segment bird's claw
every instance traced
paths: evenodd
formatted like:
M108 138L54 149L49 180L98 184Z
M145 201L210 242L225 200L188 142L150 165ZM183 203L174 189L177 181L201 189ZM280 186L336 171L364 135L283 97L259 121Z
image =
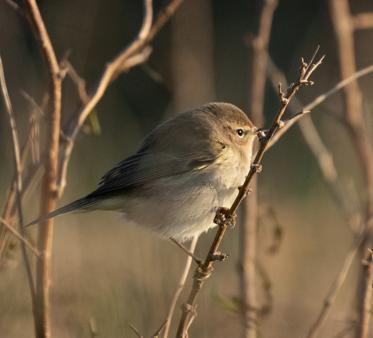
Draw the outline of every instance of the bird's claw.
M237 220L237 214L235 213L231 214L230 209L223 207L219 207L217 211L214 219L214 223L220 226L224 226L225 225L229 227L230 228L234 228L235 225Z

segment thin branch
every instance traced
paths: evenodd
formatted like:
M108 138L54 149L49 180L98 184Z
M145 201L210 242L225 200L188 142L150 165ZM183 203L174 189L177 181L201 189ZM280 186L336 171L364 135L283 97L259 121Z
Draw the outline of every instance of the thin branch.
M185 265L179 281L177 289L176 289L172 299L170 307L167 315L163 338L168 338L169 333L173 317L177 302L184 287L186 282L186 280L190 270L193 257L189 255L185 263ZM194 254L194 253L198 239L196 235L192 240L190 245L189 252Z
M66 121L62 128L63 131L70 131L70 135L68 132L63 133L65 136L61 145L59 153L59 166L58 193L60 197L63 193L66 182L66 178L67 170L76 137L85 120L84 118L79 119L74 115L71 119ZM146 41L149 43L154 39L156 35L167 22L183 2L182 0L173 0L161 11L151 29ZM27 177L24 181L25 188L31 185L31 183L35 181L36 174L40 172L40 165L33 165L27 169ZM0 256L3 256L4 250L6 247L8 236L5 235L9 232L2 230L0 234ZM4 213L11 215L14 209L10 190L10 195L8 195L7 202L8 200L7 206L4 210ZM99 99L95 104L90 107L90 111L86 111L86 106L83 106L77 114L79 117L83 112L88 112L86 114L87 118L99 101ZM100 83L106 72L104 71L99 82ZM75 136L71 137L71 132L75 132ZM42 154L41 158L45 158L45 154ZM107 90L109 84L103 89ZM95 91L93 91L91 97L94 95ZM3 215L3 218L9 219Z
M364 213L367 220L373 217L373 148L364 115L363 97L358 83L355 81L343 90L343 96L346 108L345 116L348 126L348 130L356 151L364 177L366 198L364 202L366 202ZM329 0L330 13L337 42L339 61L339 67L342 78L352 75L356 72L356 63L353 20L350 12L348 0ZM360 291L358 303L359 305L359 322L356 335L360 338L368 338L372 308L372 289L371 282L373 278L373 269L364 267L363 265L361 283L359 283ZM373 246L373 228L368 228L361 250L361 256L365 255L367 250Z
M254 177L251 187L251 192L250 199L246 200L244 211L244 220L240 229L240 268L239 272L240 284L240 290L242 302L242 312L243 338L256 338L258 334L258 312L256 284L257 274L256 261L257 263L257 243L258 207L257 181ZM262 2L262 8L258 22L258 32L251 42L252 55L250 69L252 73L249 96L249 116L255 125L260 126L264 125L264 115L263 113L266 81L267 53L273 21L273 16L278 5L278 0L267 0Z
M129 326L134 333L135 333L136 337L140 338L144 338L145 337L141 335L141 334L136 327L131 324Z
M305 115L307 114L329 98L331 96L338 92L344 88L352 82L362 77L373 73L373 64L358 71L350 76L339 82L336 85L326 92L320 95L313 100L308 104L304 106L304 110L299 114L293 115L292 117L285 121L283 126L272 139L268 148L270 148L281 138L283 134L287 132L290 127L291 127L297 122Z
M197 264L197 265L201 265L202 263L202 261L194 254L194 250L190 250L186 248L183 244L179 243L178 241L171 237L170 240L175 244L181 249L182 249L184 253L185 253L194 260Z
M344 191L338 182L339 177L333 156L326 146L323 142L310 116L308 116L298 121L298 125L304 138L306 143L317 161L324 180L331 193L334 198L336 203L344 214L351 230L355 233L357 230L357 214L353 207L356 204L350 199L348 194ZM273 88L276 89L279 82L283 83L287 85L287 81L285 76L268 55L268 61L267 74L272 83ZM289 109L294 117L297 113L303 106L303 104L299 99L295 97L291 104L289 105ZM310 105L307 105L308 110ZM281 131L287 127L285 126Z
M20 150L19 141L16 122L10 98L7 87L3 65L1 57L0 58L0 82L1 90L9 120L11 130L13 149L13 155L16 174L15 175L15 200L19 221L19 225L20 237L25 238L24 221L23 215L22 200L22 158ZM34 284L30 261L27 255L25 242L21 241L21 251L26 270L32 305L34 306L36 298L35 286Z
M354 241L346 255L340 270L337 275L335 279L332 283L326 296L324 300L320 311L317 317L313 323L306 337L309 338L315 338L317 337L328 318L332 307L335 302L337 295L344 283L354 260L364 240L365 235L366 235L365 231L361 231L360 235L355 237Z
M40 252L32 245L30 241L29 241L12 226L4 220L5 219L0 218L0 223L4 226L18 239L37 257L40 257Z
M210 277L213 267L213 261L220 260L225 256L217 251L221 243L229 224L235 223L235 214L239 206L250 190L250 184L253 178L261 170L261 162L270 141L281 126L283 116L291 100L301 87L308 85L312 83L309 79L312 74L320 65L324 57L321 58L314 64L315 54L308 65L302 58L299 73L299 79L289 87L285 93L279 90L280 102L281 102L279 110L274 120L270 129L260 139L260 146L249 172L242 186L240 187L239 192L230 209L224 209L220 208L217 212L214 221L218 226L217 232L202 266L198 267L194 275L193 284L186 303L180 320L176 337L181 338L187 337L189 328L196 315L196 307L195 302L198 294L204 283Z
M103 96L111 82L117 77L119 73L127 71L138 63L133 62L133 58L137 55L137 62L144 62L149 55L150 49L145 47L152 41L156 34L163 26L180 5L183 1L177 0L171 1L158 17L152 27L151 25L153 17L152 1L148 0L144 0L144 17L142 26L136 38L129 46L124 49L111 61L107 64L96 87L89 96L89 100L72 119L69 123L65 131L66 141L62 148L60 159L59 179L58 186L61 193L64 189L65 185L68 165L72 152L74 146L74 142L77 135L84 122Z
M21 14L23 14L21 7L14 1L12 0L5 0L5 3L9 5L12 9Z
M25 10L36 39L39 43L42 55L46 63L49 79L50 110L48 115L47 144L47 154L41 192L41 197L40 214L42 216L55 209L58 196L57 184L58 166L59 137L60 133L62 79L59 66L56 55L38 7L36 0L25 0ZM42 253L41 259L37 261L37 272L36 276L37 296L37 310L35 316L36 336L46 338L51 337L50 298L50 289L52 274L52 262L51 258L52 254L53 238L53 219L49 219L40 223L38 241L38 245L39 249Z
M162 331L163 331L167 324L167 320L165 320L161 325L155 332L151 337L152 338L159 338L160 335Z
M355 15L351 17L353 29L356 30L372 29L373 27L373 13L371 12L367 13L362 13Z

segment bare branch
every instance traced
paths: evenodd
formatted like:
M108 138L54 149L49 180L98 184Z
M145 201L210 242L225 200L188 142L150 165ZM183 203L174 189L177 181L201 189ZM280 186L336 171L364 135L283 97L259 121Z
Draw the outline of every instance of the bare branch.
M373 64L367 67L360 70L338 83L328 91L320 95L313 100L308 104L304 106L304 110L299 115L299 113L293 116L286 121L284 125L272 139L268 149L272 147L282 136L291 127L297 122L306 114L313 110L331 96L339 91L344 88L352 82L360 78L369 74L373 73Z
M309 116L299 120L299 127L306 142L316 159L325 182L336 202L345 216L350 228L354 233L358 230L356 222L359 218L356 211L353 206L357 204L349 198L349 194L346 193L338 182L338 172L332 155L323 142L315 127L311 117ZM268 55L268 63L267 72L275 91L279 81L287 85L287 81L284 75L276 66ZM289 110L292 112L292 118L288 119L289 123L295 117L303 113L296 113L303 107L303 103L299 99L295 97L289 106ZM289 125L286 122L285 124L278 134L282 132ZM316 106L307 105L306 108L315 108Z
M129 326L131 329L135 334L138 338L144 338L144 336L142 336L136 327L131 324Z
M239 229L241 233L239 237L240 243L240 268L239 272L240 282L240 290L242 301L242 322L244 330L243 337L248 338L256 338L258 334L258 312L256 284L257 274L258 270L255 265L257 261L257 242L258 208L257 181L254 177L251 187L252 191L249 199L246 200L246 206L244 210L244 219L243 224ZM258 22L258 30L256 36L251 40L252 57L250 66L251 74L252 72L249 96L249 116L257 127L264 125L264 116L263 112L265 91L268 48L272 26L273 16L278 4L278 0L270 0L268 1L262 1L262 8ZM281 99L285 99L280 85L279 90Z
M170 307L167 315L166 322L164 329L164 333L163 338L168 338L169 332L171 326L172 320L176 306L178 300L183 289L184 288L187 277L190 270L193 257L189 255L187 259L176 290L172 299ZM194 253L198 239L198 237L194 237L192 240L190 245L189 252Z
M167 320L165 320L161 325L155 332L152 336L151 338L159 338L160 335L162 331L163 331L167 324Z
M217 232L202 266L198 267L195 273L192 288L190 292L179 323L177 334L177 338L183 338L187 337L189 328L196 315L196 307L195 302L198 294L204 283L211 273L213 268L213 261L220 260L225 256L217 251L221 243L229 224L235 223L235 214L237 209L250 190L250 184L254 176L260 171L262 158L272 138L278 130L281 124L282 118L292 98L301 87L311 83L309 79L311 75L318 67L322 63L323 57L315 63L306 64L304 61L301 66L298 80L288 88L284 96L286 100L281 100L280 108L269 130L261 140L259 149L252 164L249 172L242 186L240 187L239 192L230 209L224 209L220 208L217 212L214 221L218 226Z
M82 125L78 123L84 123L84 118L79 119L78 116L87 109L85 105L76 116L74 115L69 121L68 119L62 128L65 136L61 145L59 153L59 168L58 191L60 197L62 194L65 186L67 170L76 137ZM156 35L183 2L182 0L172 0L159 14L156 21L153 25L147 39L147 43L150 43ZM27 177L24 181L24 185L28 187L35 180L36 174L40 172L40 165L32 165L27 171ZM8 219L4 214L12 215L14 209L12 195L12 190L11 190L3 213L3 218ZM8 231L2 229L0 233L0 254L3 255L6 245L8 237L7 235ZM96 104L91 106L90 110L86 115L88 117L98 102L97 100ZM75 133L74 137L71 137L71 133ZM41 158L45 158L45 154L42 154ZM104 70L102 77L106 74ZM94 95L95 91L90 95ZM105 90L106 92L107 87L106 85Z
M335 302L338 293L343 285L345 281L349 271L363 241L366 234L365 231L361 231L360 235L356 236L354 241L346 255L341 268L335 279L332 283L326 296L323 302L323 304L317 318L313 323L306 337L309 338L316 338L329 317L330 312L332 307ZM364 226L362 224L361 228Z
M22 203L22 161L16 122L10 98L7 87L3 65L1 57L0 58L0 83L2 95L4 100L11 130L13 149L13 155L16 174L15 175L15 200L19 221L19 227L20 233L18 237L25 238L24 223ZM21 240L21 248L23 260L25 265L32 303L34 307L36 296L35 287L33 279L30 261L27 255L25 242ZM7 226L6 221L3 225Z
M36 0L25 0L25 8L30 24L41 49L42 55L46 63L50 81L49 87L50 105L50 110L48 116L47 145L47 156L45 162L45 167L42 185L40 212L42 216L55 209L58 196L57 186L59 142L61 113L61 93L62 79L60 75L60 70L56 55L51 42L46 28L40 13ZM38 244L39 250L42 254L41 259L37 261L37 272L36 276L37 294L37 309L34 313L36 332L36 336L46 338L51 337L50 300L50 290L52 269L51 262L53 239L53 219L49 219L41 222L39 229Z
M351 139L355 147L360 164L364 177L366 192L365 218L370 219L373 215L373 148L367 128L367 124L365 120L362 94L358 84L355 80L347 87L343 91L346 110L346 120ZM356 72L356 66L353 19L350 12L348 0L329 0L330 12L338 46L339 64L340 72L343 79L350 76ZM361 338L367 338L369 335L369 330L372 308L372 289L371 282L373 278L373 269L363 267L363 276L360 283L361 288L358 302L359 306L359 320L357 336ZM361 256L365 255L367 250L373 247L373 228L368 228L360 254Z
M1 223L18 239L27 247L28 247L31 252L37 257L40 257L40 252L22 235L14 228L8 223L4 220L4 219L0 218L0 223Z
M184 253L185 253L194 260L197 264L197 265L201 265L202 263L202 262L199 258L195 256L194 251L195 250L190 250L186 248L183 244L179 243L178 241L171 237L170 240L180 248L182 249Z
M87 102L73 119L69 123L65 132L68 141L64 145L60 157L60 162L59 179L58 186L61 193L65 187L68 164L74 145L74 141L78 133L84 122L102 97L110 83L114 80L119 73L127 71L132 67L146 60L149 55L150 50L147 45L175 11L181 5L182 1L178 0L171 1L163 12L158 17L152 27L149 27L153 17L152 4L150 0L145 0L144 12L144 17L142 27L135 40L129 46L124 49L111 61L107 64L96 87L90 95Z
M371 12L367 13L362 13L355 15L351 17L353 29L356 30L372 29L373 27L373 13Z

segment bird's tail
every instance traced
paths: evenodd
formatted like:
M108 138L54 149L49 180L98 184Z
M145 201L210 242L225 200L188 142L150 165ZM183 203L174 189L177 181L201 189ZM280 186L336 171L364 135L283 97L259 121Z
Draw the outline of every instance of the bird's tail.
M84 197L55 210L51 212L46 215L39 218L25 225L25 227L27 227L38 223L55 217L64 214L70 213L76 211L89 211L87 210L95 204L96 204L97 200L96 198Z

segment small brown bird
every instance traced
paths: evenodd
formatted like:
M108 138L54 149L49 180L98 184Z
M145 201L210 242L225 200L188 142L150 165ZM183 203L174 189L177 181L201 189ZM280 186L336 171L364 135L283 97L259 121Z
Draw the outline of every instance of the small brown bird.
M183 241L200 234L214 226L213 219L218 207L230 207L238 192L237 188L243 183L251 163L253 147L257 129L242 110L229 103L209 103L198 108L179 114L156 127L144 140L136 153L121 162L103 176L97 189L88 195L50 213L44 219L75 211L112 210L122 213L126 222L145 227L163 237ZM37 224L38 220L29 224Z

